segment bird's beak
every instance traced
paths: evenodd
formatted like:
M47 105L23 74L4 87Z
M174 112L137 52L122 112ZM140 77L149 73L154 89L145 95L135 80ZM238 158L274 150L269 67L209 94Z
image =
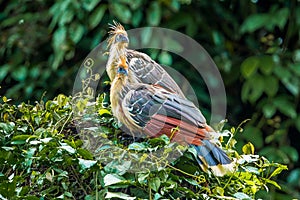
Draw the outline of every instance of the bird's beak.
M119 34L116 38L116 42L129 43L129 40L127 35L123 34Z

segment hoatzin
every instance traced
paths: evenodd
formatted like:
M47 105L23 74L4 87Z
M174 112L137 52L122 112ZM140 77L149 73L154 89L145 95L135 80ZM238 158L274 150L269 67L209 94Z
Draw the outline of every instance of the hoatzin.
M122 25L114 21L114 25L111 25L111 31L109 31L111 36L109 40L108 39L109 56L106 68L107 73L111 81L113 80L116 75L116 68L121 56L125 56L129 67L131 72L138 82L150 84L156 84L176 93L185 99L185 96L182 91L177 84L169 74L158 64L147 55L143 53L133 50L127 49L129 41L127 33Z
M206 120L198 108L190 101L182 97L176 93L166 89L158 84L152 84L142 83L133 78L135 74L132 68L129 67L125 56L121 56L117 64L114 72L115 76L111 86L110 98L112 111L115 117L131 131L144 133L150 137L156 137L165 134L173 141L183 144L187 144L195 148L197 152L197 160L204 171L211 170L217 176L222 176L227 173L233 171L234 165L224 151L210 141L211 133L215 131L206 124ZM174 127L177 130L174 133Z

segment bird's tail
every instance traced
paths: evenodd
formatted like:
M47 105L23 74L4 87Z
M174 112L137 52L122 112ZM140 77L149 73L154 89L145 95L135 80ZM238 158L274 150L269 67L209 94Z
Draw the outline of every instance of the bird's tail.
M199 146L193 145L197 152L197 160L203 170L207 172L209 168L213 173L214 175L218 176L222 176L226 174L231 173L234 171L234 164L224 151L214 144L212 143L208 140L203 140L201 145Z

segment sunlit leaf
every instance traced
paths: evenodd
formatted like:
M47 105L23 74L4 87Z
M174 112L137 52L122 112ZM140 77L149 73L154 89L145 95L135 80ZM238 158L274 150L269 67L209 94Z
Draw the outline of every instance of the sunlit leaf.
M76 150L70 146L66 144L63 144L63 145L58 148L60 148L66 150L68 153L73 154L74 154Z
M253 199L246 194L241 192L238 192L233 195L233 196L238 199L249 200Z
M97 162L98 161L91 160L87 160L79 158L78 157L79 164L81 168L81 169L86 170L84 169L88 169L95 165Z
M100 116L107 114L107 115L111 116L112 115L110 111L106 109L100 109L98 112Z
M281 187L278 183L274 181L269 179L265 179L266 182L273 185L279 189L281 189Z
M255 149L253 144L249 142L243 146L242 150L244 154L254 154Z
M119 176L118 176L114 174L107 174L104 178L104 185L107 186L122 182L125 180Z
M149 184L150 188L154 190L156 192L158 192L159 188L160 188L161 182L159 178L157 177L155 177L149 180Z
M285 166L283 167L279 167L275 169L269 177L270 178L275 176L279 174L284 170L285 170L289 169Z
M137 151L146 150L146 148L145 144L141 143L133 143L129 145L128 148L130 150L136 150Z
M107 192L105 198L108 199L113 198L117 198L127 200L133 200L137 198L135 197L131 197L128 195L124 193L118 192Z

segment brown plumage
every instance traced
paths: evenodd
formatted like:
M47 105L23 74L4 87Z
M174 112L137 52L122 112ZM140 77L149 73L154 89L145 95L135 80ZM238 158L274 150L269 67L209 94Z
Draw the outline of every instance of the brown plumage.
M204 117L200 111L191 101L187 100L176 93L165 89L159 85L154 85L142 83L130 78L133 75L127 63L126 59L123 55L119 60L115 72L116 74L111 86L110 98L112 111L115 117L131 131L143 133L151 137L156 137L165 134L173 141L183 144L187 144L195 148L198 155L197 160L203 170L211 169L215 175L220 176L233 171L233 166L232 162L228 157L225 152L216 145L210 142L212 129L207 125ZM179 128L174 133L174 128Z
M178 85L166 71L158 64L147 55L143 53L136 51L128 49L129 40L127 33L122 25L114 21L114 25L111 25L110 38L108 41L109 55L108 61L106 66L106 70L111 81L115 79L116 73L116 68L121 56L124 56L130 71L132 72L132 77L135 77L136 81L142 83L159 85L165 88L178 94L183 98L185 98L185 96Z

